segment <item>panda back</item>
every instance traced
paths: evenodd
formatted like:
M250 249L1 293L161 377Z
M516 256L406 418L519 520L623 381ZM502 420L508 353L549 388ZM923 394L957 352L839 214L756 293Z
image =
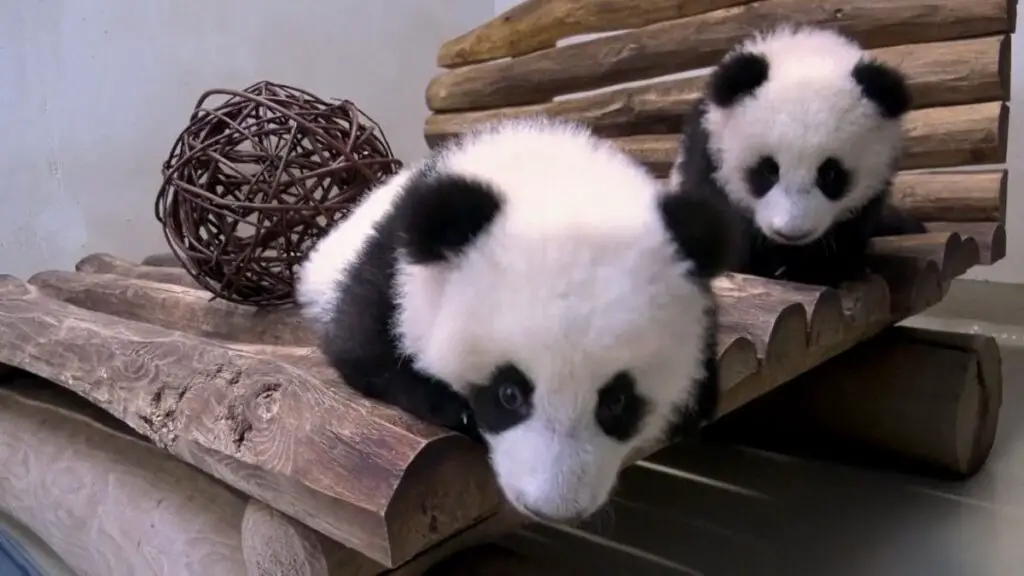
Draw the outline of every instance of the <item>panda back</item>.
M299 269L295 292L295 296L304 316L320 330L331 321L336 307L340 288L351 273L354 265L366 251L371 239L381 232L379 225L391 212L413 171L407 168L376 187L312 249Z

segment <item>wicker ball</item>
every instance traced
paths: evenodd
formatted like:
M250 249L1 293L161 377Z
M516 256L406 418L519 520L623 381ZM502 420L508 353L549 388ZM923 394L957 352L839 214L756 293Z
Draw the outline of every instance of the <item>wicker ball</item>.
M202 94L184 131L180 134L163 166L164 180L156 198L156 214L171 250L195 281L222 300L254 306L275 306L293 303L294 269L314 244L360 200L369 189L401 168L379 126L348 101L329 103L303 90L262 81L241 91L219 88ZM228 98L216 106L207 100L216 96Z

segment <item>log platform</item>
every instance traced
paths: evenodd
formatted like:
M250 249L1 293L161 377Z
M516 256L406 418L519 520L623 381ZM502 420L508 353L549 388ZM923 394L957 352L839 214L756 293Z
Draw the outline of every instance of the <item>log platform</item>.
M295 308L256 311L213 299L165 254L134 263L106 253L83 258L73 271L47 270L26 279L0 276L0 377L29 373L36 385L0 383L0 424L41 444L88 437L89 458L110 460L107 443L145 459L183 461L192 467L163 465L183 477L196 473L210 507L228 512L203 516L224 546L224 574L292 574L555 573L505 549L477 546L521 522L502 501L481 446L354 393L329 368ZM782 20L837 25L908 74L917 107L906 120L907 154L894 186L896 202L926 222L928 234L872 240L870 253L871 278L835 289L728 274L713 283L722 305L719 356L724 418L793 378L832 380L849 349L893 355L880 333L941 301L953 280L975 266L992 264L1005 257L1007 188L1005 162L1009 84L1009 39L1016 6L1006 0L618 0L526 0L501 16L441 46L437 62L446 69L427 87L426 139L432 146L485 120L539 113L584 120L663 177L672 162L683 113L695 100L709 65L755 27ZM937 431L966 410L987 411L981 429L948 435L975 450L930 452L928 440L912 436L888 445L968 474L982 464L999 405L991 374L991 346L961 346L941 358L964 386L980 390L932 424ZM844 412L815 392L805 404L832 408L835 433L886 444L855 429L864 422L891 421L901 412L883 406L869 414ZM935 336L893 343L909 350L952 345ZM45 384L74 392L89 409L38 391ZM834 388L848 401L857 392L855 377ZM920 382L891 397L904 400L922 389ZM893 356L891 364L906 373L906 362ZM134 478L149 478L150 472L124 470ZM883 380L896 388L908 378ZM577 35L611 33L578 41ZM947 396L962 397L950 384Z

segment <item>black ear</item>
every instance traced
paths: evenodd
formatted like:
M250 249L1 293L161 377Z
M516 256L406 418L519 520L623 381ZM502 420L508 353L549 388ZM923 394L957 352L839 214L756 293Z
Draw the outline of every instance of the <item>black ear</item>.
M501 200L489 186L464 177L434 173L421 175L413 178L403 196L398 202L395 215L400 236L400 243L408 258L414 263L425 264L447 261L457 257L497 216L501 208Z
M911 96L906 82L903 75L895 69L880 62L868 59L863 59L855 66L852 73L853 77L860 87L864 95L878 106L884 117L891 119L898 118L908 111L911 105Z
M746 52L742 52L727 57L712 73L709 80L708 97L711 102L717 106L724 108L730 107L742 98L751 94L767 80L769 71L769 65L767 60L763 55Z
M739 263L742 253L742 228L738 215L719 195L684 187L684 191L667 194L660 201L660 210L663 221L677 247L680 259L694 262L694 276L709 279L729 270Z

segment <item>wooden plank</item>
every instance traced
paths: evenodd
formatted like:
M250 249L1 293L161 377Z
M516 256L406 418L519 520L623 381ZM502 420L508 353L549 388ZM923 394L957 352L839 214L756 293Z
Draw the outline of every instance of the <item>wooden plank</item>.
M37 273L28 280L49 296L78 306L169 329L184 331L205 338L259 344L301 346L316 345L317 338L294 308L254 309L220 300L211 300L211 294L206 291L117 274L94 274L53 270ZM147 266L141 271L134 274L145 274Z
M255 355L227 347L214 341L81 308L46 296L43 291L7 275L0 279L0 363L17 367L69 388L114 415L159 446L216 477L384 565L390 567L495 511L501 498L481 447L464 437L423 424L401 412L370 401L347 388L338 379L324 380L270 356Z
M925 222L991 222L1004 223L1006 214L1007 170L987 170L985 171L909 172L899 173L893 181L893 203L914 217Z
M438 52L437 65L444 68L454 68L495 59L519 56L554 47L558 41L574 36L637 28L664 21L682 18L751 2L755 0L648 0L641 4L631 0L525 0L484 24L443 44Z
M554 48L516 58L489 62L448 71L433 78L427 89L427 107L433 111L450 111L542 103L557 96L711 66L737 42L755 30L780 22L830 25L854 37L868 48L938 41L1005 33L1011 28L1006 0L863 0L853 3L843 0L824 0L812 3L805 0L763 0L757 2L657 24L588 41Z
M602 136L619 136L641 133L678 133L682 127L683 117L698 99L706 81L706 73L698 76L653 82L645 85L627 87L535 105L500 108L480 111L431 114L425 121L425 137L428 144L435 145L480 124L497 120L542 115L586 123ZM914 108L948 106L1009 99L1010 36L999 35L982 38L881 48L870 51L878 59L898 67L907 76Z
M901 165L902 169L936 168L999 163L1005 162L1008 127L1008 107L1002 102L987 103L917 110L909 113L904 122L906 136L905 151ZM612 139L619 147L645 165L659 177L666 177L675 161L678 149L678 136L673 134L631 136Z

